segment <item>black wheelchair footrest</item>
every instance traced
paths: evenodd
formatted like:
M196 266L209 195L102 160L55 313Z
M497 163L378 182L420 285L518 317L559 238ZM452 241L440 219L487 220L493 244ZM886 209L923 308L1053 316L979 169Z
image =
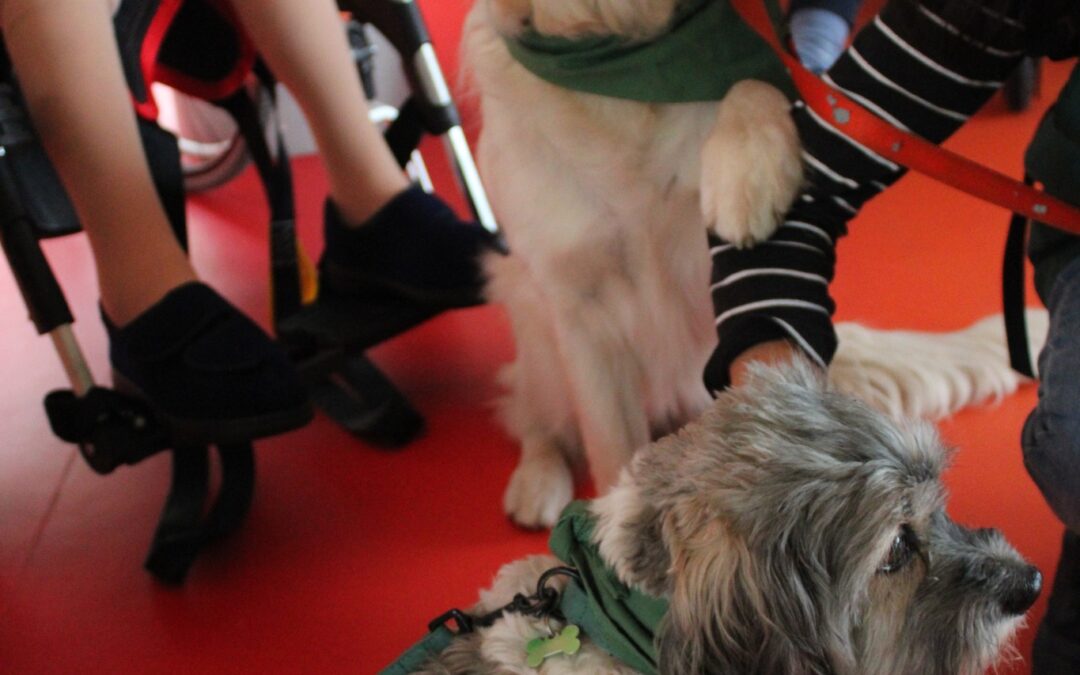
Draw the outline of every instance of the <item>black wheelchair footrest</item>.
M172 483L144 567L161 582L171 585L180 585L200 552L207 546L238 529L249 511L254 492L254 458L252 445L248 443L217 448L222 468L221 486L212 507L206 512L209 478L209 447L174 448L172 459Z
M172 475L170 488L144 567L161 582L172 585L181 585L198 555L206 546L236 530L242 523L250 508L254 491L254 457L252 443L217 445L222 469L221 485L213 505L207 510L209 486L209 447L205 445L174 447L172 451ZM77 444L83 457L95 472L104 475L123 465L133 465L174 445L167 429L155 419L149 407L139 399L105 388L93 387L82 397L69 390L53 391L46 396L45 407L54 433L63 440Z
M397 300L339 297L325 294L316 302L277 323L277 338L287 349L307 383L314 404L351 433L367 443L386 448L395 448L407 444L421 434L425 427L423 418L395 386L364 354L364 350L409 330L451 307L418 303L410 304Z
M59 438L78 445L81 453L93 471L102 475L108 474L121 465L133 465L170 446L169 433L157 422L148 406L142 400L100 387L92 387L83 397L70 390L56 390L46 395L44 403L51 428Z
M319 300L282 319L277 325L276 330L279 341L285 346L299 367L324 360L326 354L358 353L400 334L451 308L444 306L421 304L411 304L395 299L336 297L324 292Z
M423 417L385 375L364 355L356 355L342 360L333 372L308 380L310 394L315 405L355 436L368 443L385 448L400 448L424 433L425 425Z

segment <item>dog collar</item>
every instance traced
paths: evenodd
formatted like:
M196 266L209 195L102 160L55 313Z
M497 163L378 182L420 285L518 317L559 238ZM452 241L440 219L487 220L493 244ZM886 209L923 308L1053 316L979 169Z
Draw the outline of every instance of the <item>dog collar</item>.
M561 594L558 609L569 623L579 626L584 635L614 657L640 672L655 675L658 671L655 643L656 630L668 608L668 600L646 594L623 583L603 559L593 538L595 520L585 501L574 501L565 509L551 535L549 545L554 555L577 571L577 577L571 579Z
M681 0L676 7L669 29L650 41L632 40L618 36L589 35L574 39L542 34L531 28L506 41L511 55L528 70L542 79L563 88L617 98L649 102L672 103L721 100L734 83L746 79L760 80L772 84L794 98L794 89L781 61L760 36L746 24L728 0Z

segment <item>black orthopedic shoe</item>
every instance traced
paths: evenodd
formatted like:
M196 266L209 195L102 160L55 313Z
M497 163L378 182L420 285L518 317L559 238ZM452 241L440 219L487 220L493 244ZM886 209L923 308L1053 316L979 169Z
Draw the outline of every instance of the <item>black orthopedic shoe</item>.
M360 227L348 228L333 203L327 200L324 213L325 249L319 265L320 296L401 302L407 305L438 309L447 309L482 304L483 277L479 259L482 252L494 245L494 237L478 223L461 221L449 206L437 197L414 185L393 198Z
M1080 672L1080 536L1066 529L1063 540L1061 553L1046 613L1037 631L1033 647L1032 664L1032 675L1074 675Z
M299 428L310 421L314 414L305 389L286 354L261 328L204 283L192 282L179 286L124 327L116 328L103 311L102 316L110 341L110 354L116 390L143 398L168 428L175 444L223 444L238 443Z

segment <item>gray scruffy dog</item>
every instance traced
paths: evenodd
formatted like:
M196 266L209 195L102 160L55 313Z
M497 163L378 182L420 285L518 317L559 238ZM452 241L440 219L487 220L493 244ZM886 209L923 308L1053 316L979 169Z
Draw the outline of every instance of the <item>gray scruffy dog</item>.
M567 622L583 625L579 645L547 657L536 670L544 675L653 672L667 674L964 675L981 673L1013 650L1007 645L1040 591L1041 577L994 529L967 530L945 515L945 490L938 477L948 458L932 426L916 422L899 424L850 397L829 391L813 367L802 362L776 369L757 368L748 386L722 394L698 422L639 451L612 492L581 510L592 517L583 547L592 549L620 585L614 603L638 595L667 607L654 627L652 641L633 659L619 661L599 646L583 621L557 613L535 618L510 606L455 640L420 672L484 675L536 672L528 665L528 642L560 633ZM549 556L536 556L504 566L472 612L480 617L533 592L542 571L568 563ZM550 586L562 590L589 585L560 575Z

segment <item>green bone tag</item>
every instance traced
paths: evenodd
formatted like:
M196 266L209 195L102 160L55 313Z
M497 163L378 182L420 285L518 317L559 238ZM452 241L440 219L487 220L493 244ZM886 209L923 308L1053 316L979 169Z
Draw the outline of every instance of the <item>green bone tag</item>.
M581 643L577 636L581 633L579 627L573 624L567 624L559 635L549 638L538 637L532 640L526 645L527 665L532 668L538 668L547 657L559 654L573 655L580 649Z

